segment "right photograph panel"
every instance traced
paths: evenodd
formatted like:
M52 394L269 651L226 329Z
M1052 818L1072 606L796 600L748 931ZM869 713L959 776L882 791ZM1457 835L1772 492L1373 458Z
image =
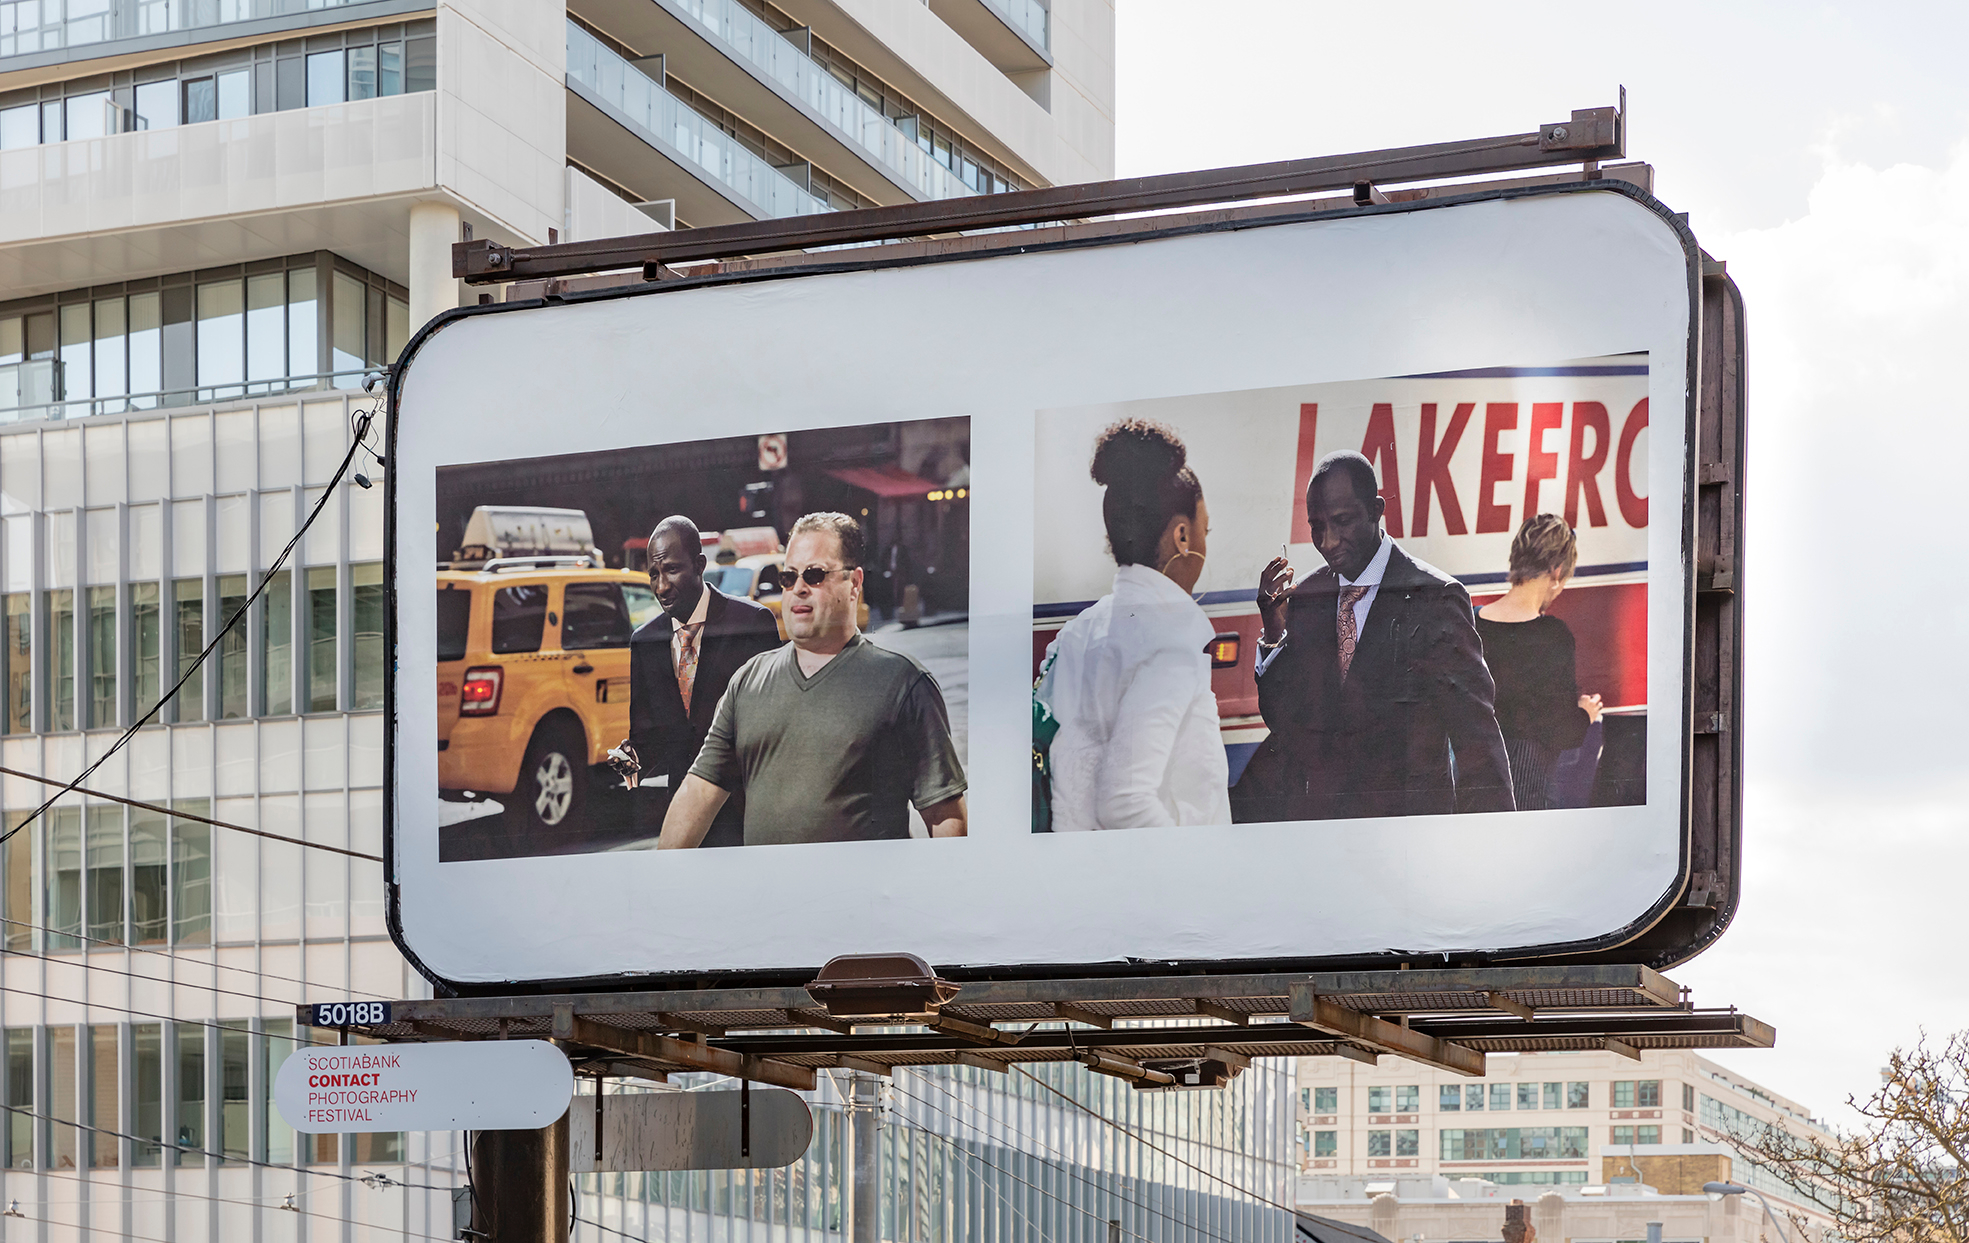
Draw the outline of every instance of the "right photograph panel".
M1645 803L1647 686L1648 355L1634 354L1041 411L1037 418L1033 669L1033 832L1586 808Z

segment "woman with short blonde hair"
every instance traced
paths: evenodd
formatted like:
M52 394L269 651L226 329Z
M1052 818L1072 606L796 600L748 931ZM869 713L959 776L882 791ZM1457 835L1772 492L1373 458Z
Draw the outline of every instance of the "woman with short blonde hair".
M1510 763L1516 805L1521 811L1553 807L1553 781L1560 753L1579 747L1603 711L1600 695L1581 695L1577 682L1575 638L1564 621L1547 613L1576 569L1578 550L1574 531L1558 516L1544 512L1526 519L1510 545L1507 593L1476 611L1476 625L1496 687L1496 713Z

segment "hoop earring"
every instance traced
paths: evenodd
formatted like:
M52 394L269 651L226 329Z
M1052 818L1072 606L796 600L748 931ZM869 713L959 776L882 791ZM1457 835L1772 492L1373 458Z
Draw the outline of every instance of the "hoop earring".
M1178 581L1170 572L1170 568L1180 561L1191 558L1196 561L1195 575L1191 577L1190 582L1194 584L1195 576L1200 576L1201 566L1205 559L1203 555L1193 550L1186 549L1173 555L1165 562L1160 571L1165 577L1169 577L1174 581Z

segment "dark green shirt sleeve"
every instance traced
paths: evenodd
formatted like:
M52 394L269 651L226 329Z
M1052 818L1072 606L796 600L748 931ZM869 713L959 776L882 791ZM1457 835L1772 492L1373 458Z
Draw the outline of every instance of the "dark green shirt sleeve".
M951 737L947 709L934 677L923 671L905 693L898 716L898 732L909 747L915 761L910 790L911 803L920 811L961 795L967 788L966 778Z
M733 704L735 695L753 662L747 662L731 680L719 701L707 737L689 771L689 775L698 777L730 793L743 792L743 776L735 744L736 724Z

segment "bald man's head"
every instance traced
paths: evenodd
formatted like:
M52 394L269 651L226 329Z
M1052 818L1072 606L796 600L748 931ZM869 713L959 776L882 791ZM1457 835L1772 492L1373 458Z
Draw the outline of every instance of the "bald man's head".
M707 563L702 551L701 532L689 517L674 515L660 521L651 532L647 552L651 587L665 613L678 620L688 620L695 611L704 588L703 575Z

